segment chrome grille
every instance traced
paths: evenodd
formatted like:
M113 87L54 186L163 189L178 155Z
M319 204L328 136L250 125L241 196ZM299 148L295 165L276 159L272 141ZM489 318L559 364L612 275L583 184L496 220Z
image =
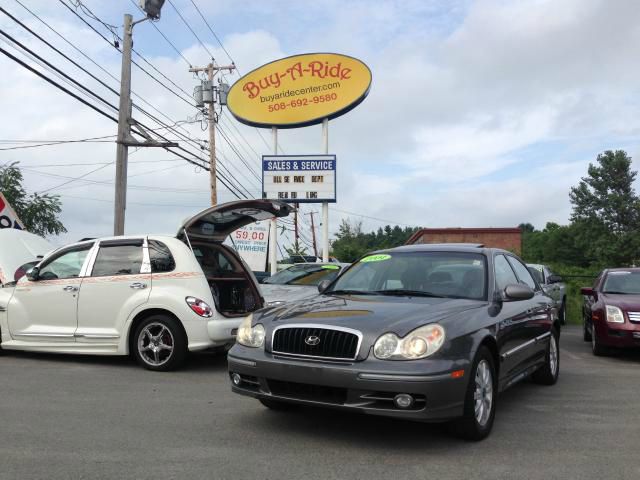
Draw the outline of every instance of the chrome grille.
M272 341L272 350L274 354L281 354L323 359L344 360L356 360L362 337L361 333L355 330L339 327L309 324L294 325L278 327L274 330Z
M640 322L640 312L627 312L627 314L629 318L630 321L635 322Z

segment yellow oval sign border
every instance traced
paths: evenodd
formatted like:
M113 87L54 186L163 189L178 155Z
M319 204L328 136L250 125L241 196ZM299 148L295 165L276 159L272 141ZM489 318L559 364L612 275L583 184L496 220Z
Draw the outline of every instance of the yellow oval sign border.
M252 70L244 75L233 84L228 93L227 98L231 97L231 93L235 87L239 87L242 81L257 71L275 63L299 57L305 57L317 55L332 55L351 59L363 65L369 73L369 82L362 94L349 104L333 112L328 115L324 115L300 122L286 123L269 123L257 122L239 115L235 113L231 105L228 102L227 107L234 118L240 122L247 125L260 128L270 128L275 127L281 129L288 129L304 127L319 124L325 119L334 119L347 113L360 104L369 94L373 80L373 73L367 64L358 58L348 55L331 52L312 52L287 56L264 64Z

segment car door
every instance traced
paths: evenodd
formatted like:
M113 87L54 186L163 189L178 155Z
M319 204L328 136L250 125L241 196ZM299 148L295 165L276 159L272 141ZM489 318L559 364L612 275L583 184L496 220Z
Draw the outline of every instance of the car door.
M528 328L528 324L530 316L531 302L527 300L509 301L504 296L504 289L509 285L518 284L519 281L506 255L500 253L494 256L494 273L497 291L501 296L502 304L500 312L498 339L498 345L502 362L501 371L502 380L507 384L518 379L518 375L525 369L531 354L531 346L535 339L534 333Z
M76 334L77 342L88 343L117 344L119 338L123 335L122 327L132 311L148 301L151 288L151 271L146 239L118 239L101 241L91 260L86 277L82 279L78 304L78 322Z
M534 297L526 301L528 304L528 318L526 324L529 339L533 338L534 342L525 350L529 355L526 363L533 364L545 354L547 343L546 337L549 336L553 319L551 315L552 309L554 302L536 283L529 270L519 259L514 256L509 255L507 257L517 276L519 282L530 287L535 292Z
M77 323L78 294L82 276L86 270L90 252L95 242L90 242L57 251L39 265L37 276L34 280L29 280L25 277L21 278L8 305L7 312L11 336L17 340L33 342L73 342Z
M555 304L559 306L561 302L561 286L559 282L554 283L550 283L549 279L554 273L544 265L543 270L545 285L545 290L548 295L553 299Z

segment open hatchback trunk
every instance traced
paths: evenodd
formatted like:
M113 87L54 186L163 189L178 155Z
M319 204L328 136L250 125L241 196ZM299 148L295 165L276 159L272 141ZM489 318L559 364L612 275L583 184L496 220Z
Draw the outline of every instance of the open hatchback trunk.
M190 247L203 270L212 292L217 311L226 317L243 316L262 307L263 303L255 277L235 250L222 243L236 230L252 223L278 217L287 217L294 207L284 202L269 200L243 200L218 205L202 211L184 221L179 229L177 237Z

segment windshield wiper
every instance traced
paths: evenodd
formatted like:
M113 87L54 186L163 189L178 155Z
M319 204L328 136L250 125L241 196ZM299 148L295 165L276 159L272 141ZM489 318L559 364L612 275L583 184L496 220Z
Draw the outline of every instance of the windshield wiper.
M339 290L335 290L324 292L327 294L339 294L360 295L373 295L377 293L378 292L373 292L364 290L346 289L337 289Z
M421 296L426 297L445 298L445 296L426 291L417 290L401 289L390 289L388 290L379 290L374 293L384 295L403 296Z
M634 294L629 292L616 291L604 291L601 293L608 294Z

